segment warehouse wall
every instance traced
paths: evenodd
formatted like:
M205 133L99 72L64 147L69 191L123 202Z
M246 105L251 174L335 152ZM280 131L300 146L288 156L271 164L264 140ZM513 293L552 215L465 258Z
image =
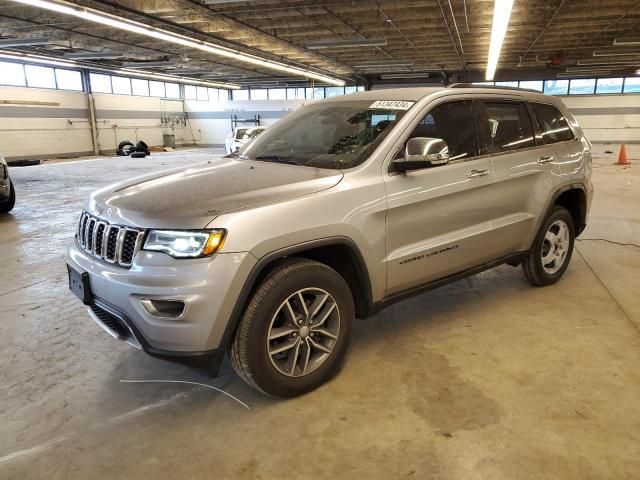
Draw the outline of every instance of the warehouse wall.
M210 103L212 102L192 101L187 100L184 105L188 116L188 125L193 131L198 145L207 146L215 146L224 145L225 137L232 130L231 118L234 114L240 119L253 119L256 115L260 115L260 125L268 126L305 103L304 100L249 101L233 101ZM251 127L253 123L239 123L238 126Z
M599 95L577 96L565 96L561 98L576 117L588 138L594 143L640 143L640 94L626 94L622 95Z
M0 87L0 153L10 159L49 157L70 157L93 154L93 148L86 95L82 92L14 87ZM185 126L184 106L181 100L166 100L154 97L96 94L94 98L98 135L98 145L100 152L113 153L121 140L139 141L143 140L150 145L163 145L163 134L173 134L177 145L190 145L194 143ZM54 105L37 104L46 102ZM11 104L12 100L19 103Z
M136 141L142 139L150 145L163 145L163 134L173 134L177 145L219 146L224 144L225 137L231 130L231 115L244 119L260 115L262 125L269 125L306 102L302 100L213 102L168 100L153 97L95 94L94 99L97 121L99 149L105 153L113 152L120 140ZM82 92L13 87L0 87L0 153L9 158L70 157L91 154L93 150L86 97ZM640 143L640 94L568 96L563 98L593 142L628 143ZM58 105L23 105L6 103L11 101L26 102L51 102Z
M163 145L163 134L174 134L176 145L193 144L192 138L184 138L187 133L185 127L183 102L179 100L167 100L155 97L149 97L103 94L94 94L94 102L95 106L99 148L101 152L114 152L121 141L128 140L133 143L142 140L149 145Z
M73 156L91 154L93 150L86 99L85 93L27 88L0 87L0 153L10 158L19 158L55 154L63 154ZM31 105L7 104L11 101L24 102L35 102ZM54 105L37 105L38 101L56 104Z

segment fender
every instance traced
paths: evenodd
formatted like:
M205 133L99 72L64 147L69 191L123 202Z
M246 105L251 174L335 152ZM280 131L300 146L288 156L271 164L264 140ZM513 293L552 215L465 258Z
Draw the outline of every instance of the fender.
M319 239L288 246L269 253L260 258L249 274L236 301L224 331L219 348L227 350L229 346L248 300L251 294L265 270L274 261L316 248L339 245L347 247L354 256L357 276L363 287L365 316L372 310L372 293L370 276L363 256L355 242L348 237L338 236Z
M585 185L582 183L576 182L560 186L555 192L549 199L546 204L544 211L544 215L542 215L538 218L534 232L535 232L534 236L531 240L532 242L534 237L535 238L543 222L547 218L551 211L555 203L560 196L565 192L570 190L577 189L582 190L587 196L587 191ZM580 231L576 231L576 237L582 232ZM586 224L586 217L585 222Z

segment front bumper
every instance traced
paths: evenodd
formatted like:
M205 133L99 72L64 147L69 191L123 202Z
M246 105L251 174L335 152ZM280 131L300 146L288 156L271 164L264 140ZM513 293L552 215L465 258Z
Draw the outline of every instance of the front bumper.
M203 355L225 348L221 341L231 314L244 283L256 261L255 257L246 252L238 253L218 254L210 258L178 260L159 252L140 251L134 259L131 267L127 269L108 264L84 251L75 240L68 248L68 263L77 270L87 272L92 296L89 308L91 316L112 335L156 356L192 356ZM185 304L184 312L178 318L169 318L153 315L143 306L142 299L181 301Z

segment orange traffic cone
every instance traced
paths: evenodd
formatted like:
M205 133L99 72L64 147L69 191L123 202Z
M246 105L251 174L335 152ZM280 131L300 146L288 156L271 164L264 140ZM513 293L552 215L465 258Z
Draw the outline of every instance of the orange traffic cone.
M617 164L620 165L627 165L630 163L627 157L625 145L623 144L622 143L620 150L619 156Z

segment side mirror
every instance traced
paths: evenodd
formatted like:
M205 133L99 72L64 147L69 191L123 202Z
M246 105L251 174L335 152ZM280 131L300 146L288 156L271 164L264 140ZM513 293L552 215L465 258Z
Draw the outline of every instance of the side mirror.
M397 159L392 162L392 166L395 171L407 171L428 168L440 165L446 165L449 160L448 146L444 140L436 138L422 137L416 137L410 139L407 143L405 149L405 155L403 159Z

